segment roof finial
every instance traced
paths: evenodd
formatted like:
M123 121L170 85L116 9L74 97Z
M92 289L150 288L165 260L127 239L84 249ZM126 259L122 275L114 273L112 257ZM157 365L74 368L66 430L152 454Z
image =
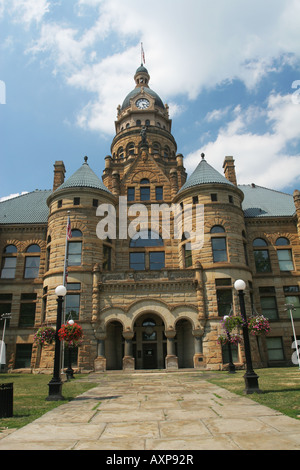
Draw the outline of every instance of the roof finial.
M203 153L201 155L203 161L205 157L205 154Z
M87 163L88 159L88 157L86 155L84 158L84 162Z

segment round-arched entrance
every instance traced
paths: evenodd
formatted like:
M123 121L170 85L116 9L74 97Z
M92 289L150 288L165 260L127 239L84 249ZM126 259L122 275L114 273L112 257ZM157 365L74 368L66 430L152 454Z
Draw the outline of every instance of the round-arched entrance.
M164 333L165 327L164 323L158 315L150 313L148 314L144 314L137 319L134 325L133 352L133 355L135 359L135 369L165 369L165 359L167 352L167 340Z
M123 326L120 322L116 321L111 321L107 326L107 336L105 342L106 366L106 370L122 370L123 366L124 346L124 339L122 334L123 330Z
M192 332L192 326L191 322L186 319L180 319L176 324L176 352L178 359L178 368L193 368L194 366L193 359L195 351L194 338Z

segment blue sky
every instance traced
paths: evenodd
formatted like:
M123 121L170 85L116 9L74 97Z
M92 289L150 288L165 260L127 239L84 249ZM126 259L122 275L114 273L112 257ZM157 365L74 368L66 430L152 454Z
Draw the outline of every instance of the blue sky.
M110 152L117 106L134 87L133 75L140 64L140 45L143 41L147 67L151 77L150 86L169 105L173 125L172 132L178 144L178 153L184 154L186 167L189 175L199 162L201 153L205 152L207 161L221 172L225 155L232 155L235 159L238 182L243 185L252 183L290 193L300 185L300 0L212 0L153 0L142 4L137 0L0 0L0 81L6 88L5 96L0 92L1 159L0 198L37 189L52 189L53 165L56 160L64 160L68 178L82 163L86 154L92 169L101 177L105 158Z

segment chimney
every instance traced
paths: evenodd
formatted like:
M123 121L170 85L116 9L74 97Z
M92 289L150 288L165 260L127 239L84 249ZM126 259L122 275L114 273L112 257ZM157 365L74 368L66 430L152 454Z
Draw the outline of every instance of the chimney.
M64 183L65 175L65 167L63 161L56 161L54 165L54 172L53 191L54 191L62 184Z
M227 180L228 180L232 183L237 186L237 182L235 169L234 160L232 156L226 156L224 162L223 167L225 176Z
M300 236L300 192L299 190L295 190L293 194L293 197L296 210L297 222L298 233Z

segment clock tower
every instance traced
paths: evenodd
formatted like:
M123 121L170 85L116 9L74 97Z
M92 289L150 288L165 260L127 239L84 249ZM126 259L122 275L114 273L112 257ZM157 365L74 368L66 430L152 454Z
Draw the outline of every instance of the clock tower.
M172 122L169 116L169 105L164 105L159 95L149 87L150 76L147 69L142 64L134 74L135 87L125 98L122 104L117 107L117 119L115 123L116 134L111 144L111 156L107 156L103 178L103 182L114 195L126 195L129 187L132 195L131 200L140 203L139 190L139 183L143 178L141 172L145 173L143 177L149 179L150 195L149 203L158 200L155 194L159 191L154 188L164 186L163 198L170 201L186 181L186 173L184 168L182 155L177 155L177 144L171 132Z

